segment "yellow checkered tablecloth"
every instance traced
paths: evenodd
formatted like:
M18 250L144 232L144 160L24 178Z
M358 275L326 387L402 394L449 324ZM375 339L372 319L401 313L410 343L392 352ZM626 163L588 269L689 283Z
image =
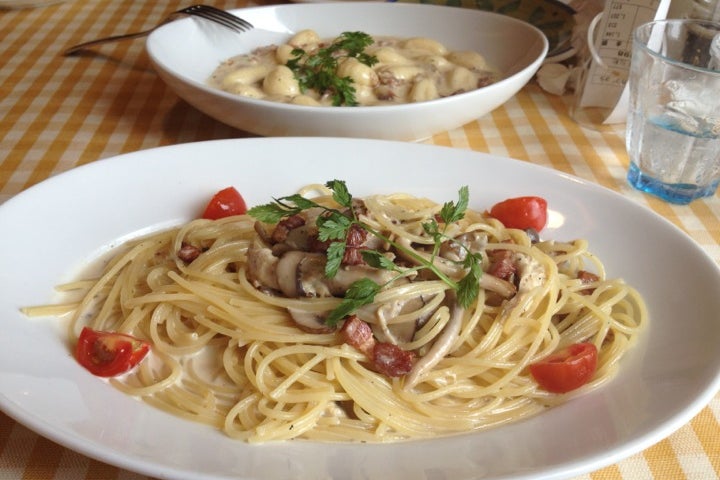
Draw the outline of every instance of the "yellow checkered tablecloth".
M188 4L181 2L79 0L14 11L0 4L0 202L51 176L88 162L122 153L164 145L245 135L213 120L178 99L152 71L141 40L107 45L101 50L105 57L64 58L59 53L70 44L112 34L137 31L154 25L168 13ZM691 235L716 261L720 261L720 198L716 196L678 208L633 190L624 180L628 161L624 144L624 126L617 126L601 132L580 127L567 116L567 99L546 94L532 83L505 105L485 117L456 130L436 135L426 143L476 150L531 161L599 183L663 215ZM611 466L577 478L598 480L675 479L715 479L720 477L720 396L716 396L697 416L666 439L640 453ZM142 479L146 477L97 462L41 437L0 413L0 479L108 479ZM239 8L244 2L214 1L219 8Z

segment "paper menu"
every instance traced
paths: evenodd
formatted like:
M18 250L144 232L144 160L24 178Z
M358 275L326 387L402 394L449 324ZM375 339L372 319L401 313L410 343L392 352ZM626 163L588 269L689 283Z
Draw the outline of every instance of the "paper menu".
M590 54L578 87L573 115L580 122L583 117L593 123L609 124L626 122L628 103L627 80L630 68L632 44L632 33L637 26L653 20L666 18L671 0L607 0L603 11L591 24L588 38Z

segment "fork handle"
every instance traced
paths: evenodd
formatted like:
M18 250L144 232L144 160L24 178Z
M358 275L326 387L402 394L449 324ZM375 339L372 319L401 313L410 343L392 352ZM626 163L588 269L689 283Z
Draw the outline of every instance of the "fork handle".
M143 37L149 35L154 29L128 34L112 36L81 43L68 48L63 53L64 56L70 56L80 51L89 47L101 44Z

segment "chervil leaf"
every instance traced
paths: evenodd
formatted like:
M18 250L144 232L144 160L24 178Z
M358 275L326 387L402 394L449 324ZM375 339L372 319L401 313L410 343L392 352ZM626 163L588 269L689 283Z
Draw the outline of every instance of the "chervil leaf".
M347 208L351 208L352 204L352 196L348 190L345 182L341 180L332 180L327 182L326 181L326 186L333 191L333 199L340 205Z
M441 234L437 221L434 218L429 221L422 224L424 232L434 239L435 242L438 243L442 241Z
M469 195L469 190L467 186L462 186L458 192L459 196L458 203L448 202L444 204L440 212L441 219L446 223L451 223L459 221L463 218L468 205Z
M273 224L279 222L282 218L299 213L307 209L320 206L311 200L305 198L298 194L294 195L274 199L274 202L253 207L249 209L247 213L261 222Z
M327 253L327 260L325 268L325 276L332 279L337 273L342 263L346 247L345 242L333 242L328 246Z
M345 317L361 307L373 303L375 297L382 287L368 278L363 278L352 283L347 291L341 303L333 310L330 313L326 319L325 323L331 326L335 325Z
M464 308L469 307L477 297L479 293L479 277L475 275L469 274L458 282L458 290L457 295L459 304Z
M333 106L340 106L344 105L349 106L355 106L359 105L355 97L356 91L355 87L353 85L353 80L349 77L343 77L336 80L335 81L336 88L333 94Z
M286 206L290 203L295 206L293 207L300 210L300 211L315 207L320 207L317 203L311 200L306 198L299 194L296 194L288 196L282 197L276 200L280 204Z
M334 43L334 50L345 50L347 56L358 57L364 54L364 50L374 42L373 38L368 34L361 32L343 32L340 36ZM373 57L376 63L377 59Z
M328 216L319 216L317 220L318 230L318 237L321 241L334 240L343 240L346 238L347 232L352 222L349 218L341 214L333 212Z
M361 253L363 260L370 266L374 268L396 271L399 270L397 266L393 261L381 253L375 250L362 250Z
M247 213L254 218L262 222L273 224L277 223L284 217L288 215L288 210L274 203L270 203L253 207L249 209Z
M479 254L468 253L463 263L464 267L468 269L468 273L458 283L458 287L457 291L458 301L463 308L470 306L477 297L479 293L479 281L482 274L482 270L480 264L480 259Z
M372 67L373 66L379 62L378 58L372 55L369 55L365 53L361 53L356 56L356 57L360 62L364 64Z
M333 106L354 106L358 104L355 97L356 91L351 77L340 77L337 73L337 69L340 59L344 57L355 57L360 62L370 66L378 62L377 58L364 52L365 48L374 42L371 36L361 32L344 32L327 47L321 48L311 54L300 48L296 48L291 51L292 58L285 63L292 70L302 92L311 89L317 90L320 94L329 94L333 99Z

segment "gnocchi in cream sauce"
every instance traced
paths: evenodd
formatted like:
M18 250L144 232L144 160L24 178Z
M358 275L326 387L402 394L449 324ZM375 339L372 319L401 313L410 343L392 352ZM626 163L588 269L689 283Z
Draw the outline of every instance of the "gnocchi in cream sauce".
M338 57L336 73L339 78L351 78L357 104L363 106L400 104L427 101L477 89L498 81L501 73L488 63L481 54L473 51L452 51L438 41L428 38L373 37L373 44L364 49L366 54L374 56L378 61L370 67L354 57ZM331 106L333 102L330 94L309 89L304 89L287 63L294 58L293 51L299 47L309 53L323 48L333 42L321 39L314 30L304 30L295 34L284 44L261 47L247 54L235 56L221 63L208 80L209 85L230 93L254 98L293 104L313 106Z

